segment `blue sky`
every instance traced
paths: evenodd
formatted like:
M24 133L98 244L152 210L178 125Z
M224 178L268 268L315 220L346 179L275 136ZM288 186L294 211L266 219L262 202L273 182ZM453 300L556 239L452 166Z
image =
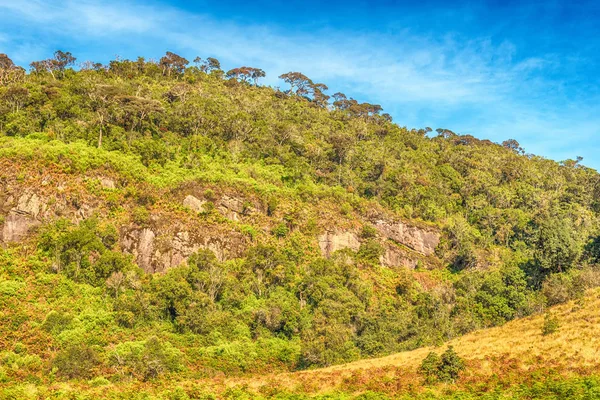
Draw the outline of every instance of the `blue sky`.
M192 59L196 56L218 58L226 69L246 65L263 68L267 73L266 85L283 85L276 76L289 71L301 71L314 80L328 84L331 93L341 91L360 100L381 104L397 123L411 127L441 127L499 142L513 137L529 152L558 160L583 156L585 165L599 169L600 87L600 2L586 1L376 1L255 1L111 0L0 0L0 52L5 52L21 65L51 56L55 49L70 51L79 59L106 62L117 55L123 58L159 58L167 49Z

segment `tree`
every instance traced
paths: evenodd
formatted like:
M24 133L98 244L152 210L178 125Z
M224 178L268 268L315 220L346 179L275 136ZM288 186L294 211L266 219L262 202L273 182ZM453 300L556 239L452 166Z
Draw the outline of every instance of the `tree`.
M109 85L94 85L87 93L91 101L91 109L95 112L99 130L97 145L98 148L102 147L103 135L106 124L113 114L111 108L115 102L115 97L120 93L120 89L115 86Z
M24 77L25 73L24 69L15 65L11 59L4 53L0 53L0 85L10 84L19 81Z
M312 93L312 97L313 95L312 101L319 106L324 108L327 107L330 96L326 95L324 92L328 90L328 88L325 84L317 83L310 86Z
M80 64L80 69L84 71L104 71L108 68L101 63L99 63L88 60L81 63Z
M196 289L201 291L207 295L213 305L221 294L223 286L225 283L225 271L216 258L213 252L209 250L201 250L188 258L188 264L191 268L189 280L191 285Z
M182 370L183 366L181 362L182 358L181 352L167 341L162 341L154 335L145 341L119 343L109 355L109 362L120 374L129 374L140 378L146 381L157 377L167 372L173 372Z
M509 139L507 140L502 142L502 146L518 154L524 154L524 150L520 145L515 139Z
M234 78L242 82L246 82L248 83L252 80L255 86L258 84L258 79L266 76L265 72L261 69L251 67L247 67L243 66L244 67L235 68L230 70L226 73L226 77L230 79Z
M129 131L132 132L139 126L141 126L146 119L151 120L153 116L159 115L164 112L164 110L160 102L156 100L141 97L125 95L126 96L116 96L115 101L119 103L124 126L125 125L129 125Z
M426 384L431 384L435 383L438 373L439 366L441 362L440 356L434 352L430 352L423 360L419 368L419 373L423 375L425 379Z
M179 75L184 72L186 67L189 63L188 60L174 53L168 51L159 61L159 66L162 67L163 75L170 76L172 72Z
M52 366L56 368L60 376L71 379L77 378L80 379L86 379L92 377L94 374L94 370L100 363L99 357L94 349L85 344L72 344L60 351L58 353L52 362Z
M310 86L313 84L312 80L303 74L299 72L289 72L278 77L283 80L290 85L289 93L293 93L299 96L304 96L308 94Z
M439 137L448 138L457 136L457 134L450 130L445 128L437 128L436 131L437 132Z
M2 99L8 103L11 107L12 112L18 113L28 100L29 96L29 92L27 88L20 86L10 86L6 92L2 94Z
M106 287L114 291L114 297L117 298L119 297L119 293L121 288L124 284L126 282L125 275L120 271L116 271L118 272L113 272L108 278L106 281Z
M276 248L262 244L249 249L246 260L247 269L253 272L252 286L257 296L260 297L264 296L269 287L280 283L285 280L285 272L284 261Z
M442 354L440 361L438 377L441 381L448 382L453 382L458 378L460 374L466 367L461 357L454 350L453 346L449 346L447 350Z
M458 379L461 373L466 368L463 360L454 350L453 346L449 346L447 350L443 353L441 357L434 352L430 352L422 362L419 371L425 378L427 384L431 384L437 381L451 383Z
M52 59L53 63L53 67L63 75L65 69L69 66L75 65L76 58L69 52L64 52L59 50L54 53L54 58Z
M221 70L221 65L219 60L215 58L211 57L209 57L205 60L199 57L196 57L193 61L201 71L207 73L211 73L212 71L216 71Z
M259 78L263 78L267 75L266 74L262 69L256 68L250 68L251 72L251 78L253 79L255 87L256 86L258 85L258 80Z
M338 92L333 95L334 101L333 105L335 109L347 112L352 115L365 118L372 117L378 114L383 110L381 106L377 104L363 103L358 103L358 101L352 98L348 99L345 94ZM383 116L385 120L391 121L391 117L388 113Z
M534 242L535 244L534 257L537 268L540 268L543 275L554 272L563 272L575 266L583 252L583 243L571 219L566 217L552 217L543 220L539 225Z
M54 53L54 57L52 58L40 61L35 61L30 64L31 68L35 73L49 72L55 80L59 76L60 77L64 77L64 72L68 66L74 65L76 58L69 52L65 52L58 50Z

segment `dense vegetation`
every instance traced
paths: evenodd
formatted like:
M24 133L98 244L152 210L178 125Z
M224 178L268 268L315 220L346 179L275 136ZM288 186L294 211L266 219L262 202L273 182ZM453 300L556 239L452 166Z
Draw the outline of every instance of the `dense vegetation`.
M54 58L32 63L30 74L13 64L5 54L0 57L0 158L16 167L0 171L0 181L27 181L28 168L84 176L92 170L108 170L126 182L124 189L93 189L106 200L107 212L76 222L63 219L48 222L34 235L33 248L17 244L0 252L0 321L4 344L0 359L0 382L25 381L35 383L74 379L99 381L150 380L166 374L193 377L298 369L329 365L437 343L478 328L498 325L578 296L598 282L595 265L600 257L599 221L600 175L573 159L559 163L525 153L513 139L498 144L442 129L408 129L393 123L378 105L360 103L336 92L331 103L326 87L295 71L280 76L291 88L286 91L257 85L266 72L245 66L223 72L217 59L195 60L195 65L170 52L158 62L115 60L108 65L85 63L76 71L71 53L56 52ZM206 185L206 199L228 186L252 193L264 202L272 224L268 229L251 222L235 225L253 240L244 258L220 262L211 251L200 250L184 264L157 275L144 273L118 246L119 224L125 219L143 227L154 211L170 207L159 197L192 181ZM358 252L344 251L327 260L314 251L316 207L331 206L331 219L365 220L371 209L380 207L416 224L434 226L444 234L435 256L414 271L380 266L381 249L368 222L362 227L363 244ZM193 218L225 224L215 210Z

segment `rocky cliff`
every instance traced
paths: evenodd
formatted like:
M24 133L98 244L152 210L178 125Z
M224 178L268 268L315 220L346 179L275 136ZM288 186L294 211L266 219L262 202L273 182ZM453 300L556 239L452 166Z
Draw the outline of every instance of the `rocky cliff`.
M121 250L133 255L139 266L148 272L161 272L185 262L189 256L200 249L210 249L221 261L242 257L254 239L243 232L245 227L252 226L264 238L269 238L272 227L280 223L280 216L268 216L264 203L254 196L225 190L217 193L200 184L195 183L151 195L143 185L133 188L119 182L119 177L101 176L56 175L31 172L27 178L17 177L7 170L2 179L2 194L0 198L0 242L5 246L20 242L35 234L38 228L59 218L65 218L76 223L93 216L110 221L119 228L119 246ZM432 256L440 240L440 234L433 229L420 227L389 217L379 217L352 221L355 229L321 221L320 228L322 233L313 236L314 245L325 258L340 250L358 251L365 240L359 235L359 226L369 225L376 229L376 239L383 247L382 264L386 266L402 266L414 268L420 258Z

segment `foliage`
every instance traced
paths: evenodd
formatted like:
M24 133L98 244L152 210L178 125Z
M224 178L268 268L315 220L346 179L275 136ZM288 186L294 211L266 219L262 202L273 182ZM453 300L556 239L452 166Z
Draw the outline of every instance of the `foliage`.
M57 369L59 375L69 379L78 378L88 379L94 375L94 368L98 366L100 362L97 354L95 350L86 344L78 344L76 345L71 345L58 352L58 353L52 362L53 367Z
M449 346L447 350L439 357L435 352L430 352L422 362L419 371L425 378L425 381L430 384L438 381L443 382L453 382L457 380L462 372L466 369L464 362L455 351L452 346Z
M558 163L528 154L512 139L499 145L445 129L409 129L393 123L379 105L364 103L337 92L330 100L327 87L296 71L281 75L289 91L258 85L265 72L255 67L240 67L224 72L215 58L189 60L170 51L157 61L113 59L108 65L88 63L73 71L74 55L60 51L50 59L34 63L28 75L5 55L0 55L0 157L3 187L38 186L78 215L44 223L23 245L0 250L0 322L8 344L19 341L36 350L30 377L18 368L0 370L0 380L43 379L41 364L62 378L89 379L86 371L99 372L111 382L127 378L150 380L170 373L194 377L264 373L319 367L437 344L475 329L498 325L582 295L584 290L598 285L600 176L578 162ZM140 271L133 256L123 253L123 227L158 231L155 248L174 225L169 219L181 212L180 194L189 188L206 201L203 214L185 214L185 232L202 235L209 230L240 233L248 248L234 260L201 248L179 265L157 275ZM426 256L400 244L386 242L376 222L383 217L399 219L411 226L440 231L443 237L434 254ZM320 254L316 236L339 225L359 233L357 251L345 249L325 258ZM421 369L427 380L455 381L463 369L460 358L450 351L441 356L429 355ZM418 271L380 265L388 245L419 266ZM234 222L221 215L219 200L234 192L245 198ZM28 172L40 168L51 182L70 182L60 192ZM107 174L119 181L116 189L102 189L96 178ZM92 192L99 203L90 217L81 205ZM226 237L220 243L208 241L205 247L227 253ZM163 397L184 395L172 388ZM76 349L88 355L87 359L77 358Z
M545 337L545 335L549 335L554 333L558 330L560 325L557 317L548 312L547 312L544 317L544 321L542 329L542 333Z
M119 344L114 350L109 353L109 363L121 374L127 374L137 376L145 380L156 378L165 373L180 371L182 368L181 352L175 348L168 342L162 341L158 338L154 336L142 342L127 342Z

